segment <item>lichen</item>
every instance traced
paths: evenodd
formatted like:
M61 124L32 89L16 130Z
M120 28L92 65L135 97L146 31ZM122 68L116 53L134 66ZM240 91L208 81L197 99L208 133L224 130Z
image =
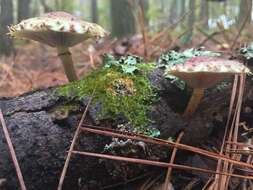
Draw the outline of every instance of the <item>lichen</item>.
M131 124L138 132L143 134L152 135L152 130L148 129L147 127L150 121L147 117L147 112L149 108L156 98L156 94L149 81L146 74L154 69L154 64L137 64L136 66L140 72L133 74L125 73L117 67L103 67L91 73L83 79L66 85L58 88L57 91L59 95L79 100L87 96L91 96L95 87L95 92L93 96L93 103L98 101L102 103L102 107L101 116L106 118L107 116L115 120L118 116L123 114Z
M247 59L248 59L248 60L253 58L253 42L251 42L248 47L244 47L240 49L240 54Z
M157 65L157 66L161 68L165 68L184 63L186 61L194 57L205 56L212 57L216 57L222 55L219 53L199 49L195 49L191 48L186 50L182 52L177 52L173 50L162 54L161 55L158 60ZM186 85L184 81L173 75L171 75L167 74L166 77L168 79L176 86L180 89L183 90L184 90Z

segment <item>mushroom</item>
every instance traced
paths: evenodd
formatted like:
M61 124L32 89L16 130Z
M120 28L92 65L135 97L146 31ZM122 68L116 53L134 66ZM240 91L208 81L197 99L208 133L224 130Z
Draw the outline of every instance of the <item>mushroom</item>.
M102 27L94 23L85 22L78 18L67 13L63 12L52 12L44 14L40 17L31 18L22 21L18 24L9 27L10 35L17 38L34 40L48 45L52 47L56 47L58 51L58 55L61 60L66 74L69 81L74 81L78 79L73 64L73 62L69 48L89 38L99 38L107 36L108 34Z
M236 74L247 73L251 73L249 69L241 63L237 61L233 60L227 60L217 57L198 56L200 57L194 57L186 61L185 63L181 64L174 65L167 67L166 72L165 70L165 75L173 75L182 79L191 87L193 88L193 92L187 107L184 112L183 116L187 118L193 114L196 110L204 94L204 90L214 85L228 77Z

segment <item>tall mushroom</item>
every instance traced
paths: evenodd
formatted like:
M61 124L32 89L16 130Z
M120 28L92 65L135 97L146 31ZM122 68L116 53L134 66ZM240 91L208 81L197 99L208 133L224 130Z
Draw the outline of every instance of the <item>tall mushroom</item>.
M39 17L31 18L23 21L18 24L9 27L10 35L17 38L34 40L48 45L52 47L56 47L58 51L58 55L60 58L64 67L65 72L69 81L77 80L77 76L73 64L73 62L69 48L89 38L98 38L105 37L108 33L100 26L96 24L83 21L76 17L64 12L50 12Z
M171 66L166 69L165 74L173 75L178 77L184 80L189 86L193 88L193 92L190 100L184 112L183 116L188 117L192 115L196 110L204 94L204 90L214 85L228 77L237 74L246 73L250 73L250 70L240 62L232 60L227 60L220 58L216 57L198 56L200 57L195 57L188 60L184 63Z

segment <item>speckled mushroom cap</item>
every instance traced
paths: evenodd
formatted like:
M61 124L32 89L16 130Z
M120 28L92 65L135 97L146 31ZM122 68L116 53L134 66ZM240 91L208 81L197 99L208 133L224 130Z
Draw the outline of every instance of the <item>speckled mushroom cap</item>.
M216 57L198 56L200 57L195 57L188 60L184 63L171 66L166 69L165 74L173 75L178 77L182 79L187 82L187 84L193 88L206 88L210 87L214 85L225 78L236 74L245 73L251 73L249 69L241 63L237 61L233 60L227 60L220 58Z
M70 47L75 45L89 38L99 38L107 36L109 34L102 27L94 23L85 22L78 18L67 13L63 12L51 12L39 17L31 18L23 21L16 25L9 27L10 35L17 38L29 39L44 43L53 47Z

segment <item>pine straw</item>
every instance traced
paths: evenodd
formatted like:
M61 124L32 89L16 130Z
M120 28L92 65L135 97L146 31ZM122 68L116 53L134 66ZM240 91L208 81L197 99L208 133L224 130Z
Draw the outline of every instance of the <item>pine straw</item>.
M242 153L240 149L243 144L238 142L238 133L240 125L239 120L240 122L240 115L244 89L245 85L245 80L246 76L242 74L240 75L236 75L235 78L231 97L227 123L226 126L222 144L220 152L220 155L225 155L231 159L240 161L242 157ZM217 190L221 189L226 190L229 188L229 184L232 177L227 176L223 176L216 174L213 183L210 185L206 185L205 189L212 190ZM234 164L219 159L218 162L216 172L220 173L223 172L233 174L235 169ZM246 163L251 165L251 156L249 156ZM247 179L244 179L244 185L247 181ZM207 182L209 183L211 179Z

